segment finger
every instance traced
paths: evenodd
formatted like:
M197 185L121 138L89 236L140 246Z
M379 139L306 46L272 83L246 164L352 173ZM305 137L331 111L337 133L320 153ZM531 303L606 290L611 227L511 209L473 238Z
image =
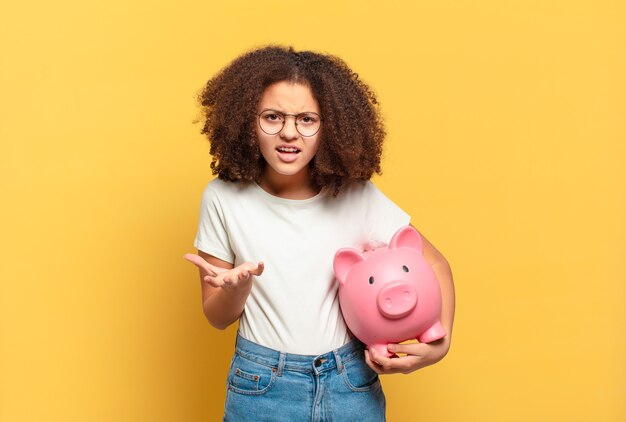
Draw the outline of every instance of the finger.
M205 276L204 279L207 283L213 287L219 288L223 286L224 283L219 280L215 277L209 276Z
M195 254L187 253L182 257L192 263L201 269L205 271L210 275L214 276L217 274L216 273L206 261L201 257Z
M205 269L207 268L206 261L201 257L195 254L187 253L182 257L186 260L192 263L201 268Z
M408 372L418 364L417 358L413 356L405 356L391 359L387 368L389 370L395 372L404 372L404 373Z
M386 357L377 352L375 349L371 349L370 352L373 361L378 364L381 368L383 372L387 372L389 370L393 367L392 363L392 359Z
M383 356L379 354L376 350L372 348L373 349L369 349L370 358L371 358L373 362L382 367L383 366L384 358Z
M408 355L413 355L415 356L423 354L424 350L422 343L397 344L390 343L387 347L390 353L402 353Z
M384 357L381 358L381 354L376 352L374 349L369 350L370 356L369 360L371 364L370 367L375 370L379 374L392 374L400 372L404 372L404 369L397 369L403 366L394 363L399 359L388 359ZM375 360L378 359L379 361L384 360L380 363Z
M209 270L210 270L217 275L228 271L231 269L219 267L209 263L205 264L208 266Z
M241 268L238 274L238 278L240 281L245 280L250 277L251 273L251 269L253 264Z
M382 373L382 368L374 362L373 362L367 349L364 351L365 357L365 361L368 366L377 373L380 374Z
M264 264L261 260L254 269L253 267L250 271L250 273L256 276L260 276L263 273L264 269Z
M399 357L394 355L390 358L385 357L378 353L377 354L374 350L375 358L378 362L378 364L381 369L381 373L385 374L402 373L406 373L410 372L415 369L414 367L419 363L414 356L407 356Z

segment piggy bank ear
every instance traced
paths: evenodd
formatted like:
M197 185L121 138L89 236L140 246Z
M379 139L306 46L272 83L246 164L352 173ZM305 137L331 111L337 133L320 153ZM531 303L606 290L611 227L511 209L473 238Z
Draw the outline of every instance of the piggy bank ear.
M366 259L360 252L355 249L349 248L340 249L335 255L334 260L334 269L335 275L338 280L340 284L344 284L346 280L346 277L349 271L353 266L359 262L360 262Z
M422 239L420 235L413 227L409 226L405 226L398 230L394 235L391 240L389 245L389 249L396 249L402 247L410 248L415 250L421 254L423 250L423 243Z

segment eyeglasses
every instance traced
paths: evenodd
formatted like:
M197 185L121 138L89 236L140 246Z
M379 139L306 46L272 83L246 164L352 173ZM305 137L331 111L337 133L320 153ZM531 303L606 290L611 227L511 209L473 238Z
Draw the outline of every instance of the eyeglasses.
M276 110L266 109L257 115L259 118L259 125L262 131L269 135L274 135L279 133L284 127L286 118L291 116L295 118L295 126L298 133L305 137L310 137L315 135L320 130L322 117L314 112L304 112L296 115L292 114L286 114Z

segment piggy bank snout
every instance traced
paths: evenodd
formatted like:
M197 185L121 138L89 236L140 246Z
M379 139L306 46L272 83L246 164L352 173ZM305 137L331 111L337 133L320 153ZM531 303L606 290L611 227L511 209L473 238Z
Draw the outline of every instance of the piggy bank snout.
M380 290L377 296L377 303L380 313L387 318L394 319L399 319L409 314L417 306L417 293L414 287L405 281L392 281Z

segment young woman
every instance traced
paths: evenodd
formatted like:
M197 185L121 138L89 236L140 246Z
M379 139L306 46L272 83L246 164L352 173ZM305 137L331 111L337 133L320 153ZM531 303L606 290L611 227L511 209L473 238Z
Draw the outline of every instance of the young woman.
M385 401L378 375L397 372L408 373L443 359L450 346L454 308L454 291L450 269L444 257L424 238L424 254L441 283L443 302L442 322L449 335L431 344L390 345L390 351L407 355L388 358L368 350L350 334L341 316L333 270L333 255L342 247L362 248L370 241L388 241L398 228L409 224L411 218L376 188L369 178L380 171L380 160L385 133L374 94L342 60L333 56L273 46L246 52L209 81L199 98L205 114L204 132L210 140L211 168L218 178L208 183L203 195L195 244L199 253L184 256L200 268L203 308L208 321L220 330L239 320L239 330L228 378L224 420L241 421L351 420L374 421L385 420Z

